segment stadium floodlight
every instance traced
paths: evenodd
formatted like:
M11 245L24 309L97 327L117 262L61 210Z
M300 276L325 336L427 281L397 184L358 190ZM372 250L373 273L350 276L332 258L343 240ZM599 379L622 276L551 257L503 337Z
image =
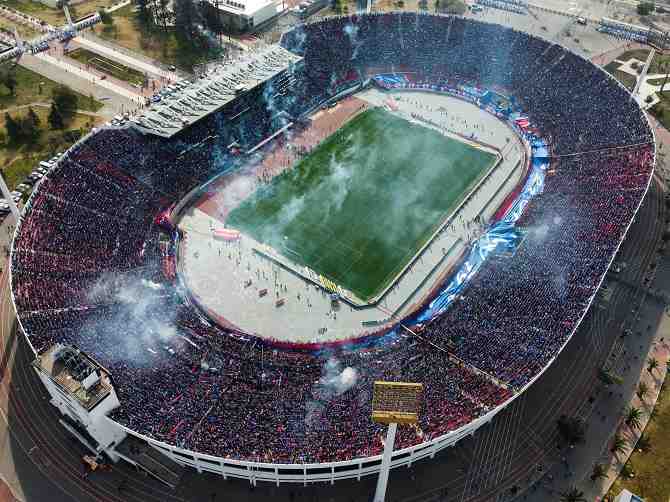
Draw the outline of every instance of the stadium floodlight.
M388 427L380 471L375 494L374 502L384 502L396 432L398 423L407 424L416 424L418 420L419 399L423 389L423 385L419 383L374 381L374 386L372 408L372 418L373 422L388 424Z
M20 213L6 184L3 176L0 173L0 190L8 205L15 219L15 223L18 224L20 216Z

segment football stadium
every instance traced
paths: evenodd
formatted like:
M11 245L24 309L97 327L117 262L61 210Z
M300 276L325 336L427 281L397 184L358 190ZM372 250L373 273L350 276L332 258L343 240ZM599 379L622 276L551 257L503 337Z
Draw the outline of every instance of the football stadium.
M87 437L96 449L110 453L126 435L195 470L253 481L310 483L365 476L379 472L385 427L371 420L373 383L379 381L423 383L416 425L398 427L392 466L411 465L474 433L536 381L566 345L587 312L647 192L655 166L654 132L631 94L603 70L556 43L498 25L455 16L405 12L332 17L299 26L284 34L280 43L247 56L237 69L214 69L127 125L99 128L72 146L33 191L16 231L11 254L12 296L20 326L35 354L39 372L52 372L60 360L82 379L78 398L92 418ZM101 367L109 378L89 379L90 371L75 366L72 348L85 354L88 367Z

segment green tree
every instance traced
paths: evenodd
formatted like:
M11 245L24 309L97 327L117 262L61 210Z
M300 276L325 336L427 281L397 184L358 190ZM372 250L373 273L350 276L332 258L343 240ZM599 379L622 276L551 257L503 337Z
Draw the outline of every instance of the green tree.
M17 122L9 113L5 113L5 127L7 134L10 143L18 143L20 140L21 133L19 124Z
M641 425L640 421L642 416L642 411L638 408L630 406L632 407L627 408L626 413L625 423L632 429L639 429Z
M623 379L619 376L603 368L601 368L598 373L598 378L606 385L616 384L619 385L623 383Z
M627 444L627 441L621 436L617 434L614 436L612 446L609 450L613 453L625 453Z
M39 118L32 108L29 108L27 115L19 121L21 131L22 141L30 141L34 140L39 136L40 132L40 120Z
M149 5L149 0L135 0L137 7L137 19L140 23L142 25L146 27L150 26L151 22L151 13Z
M637 6L637 13L642 16L645 16L650 14L654 12L655 10L655 6L654 2L640 2Z
M462 0L442 0L438 3L436 0L436 11L440 11L446 13L459 15L463 15L467 11L467 7Z
M50 111L48 118L48 121L52 129L56 130L59 129L63 129L65 126L65 121L63 117L62 113L59 108L55 103L52 103Z
M14 68L3 68L0 72L0 83L6 87L10 93L11 97L15 95L15 91L17 84Z
M441 7L441 3L440 0L435 0L434 4L434 8L435 12L439 12Z
M647 385L644 381L641 381L638 386L638 388L636 392L637 397L642 401L644 401L644 398L648 395L649 391L649 389Z
M104 9L99 10L100 19L101 23L105 25L110 26L114 24L114 20L111 14Z
M585 425L583 421L577 417L568 417L564 415L558 419L557 424L560 435L570 444L572 445L584 442L585 436Z
M636 449L643 452L647 452L651 450L652 446L652 441L649 435L642 433L638 439L636 446Z
M34 111L32 107L29 107L28 113L27 116L28 118L34 126L34 127L39 128L40 124L41 126L41 121L39 117Z
M573 487L568 490L560 494L560 498L561 502L587 502L587 500L584 496L584 492L580 491L575 487Z
M196 24L198 16L198 12L193 0L175 0L174 6L175 14L175 31L184 39L191 42L195 40L197 32Z
M68 122L74 115L77 110L78 98L76 94L69 88L61 85L54 88L52 92L52 109L57 108L62 118L64 123Z
M591 475L590 477L591 481L595 481L601 478L606 478L607 476L607 472L603 464L597 463L596 462L593 466Z
M421 11L426 11L428 10L428 0L419 0L418 5Z

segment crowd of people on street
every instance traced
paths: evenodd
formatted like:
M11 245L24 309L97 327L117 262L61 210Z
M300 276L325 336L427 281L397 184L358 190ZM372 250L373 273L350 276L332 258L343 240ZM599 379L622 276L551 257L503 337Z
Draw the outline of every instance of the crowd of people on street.
M566 343L589 304L646 191L654 162L653 136L642 113L625 90L601 70L559 46L511 29L461 18L410 13L397 13L333 18L299 27L283 37L283 45L304 55L304 66L295 69L293 95L256 91L168 139L146 135L128 127L100 129L72 148L39 186L23 214L12 258L12 286L19 319L34 348L40 353L56 342L76 344L110 370L121 405L110 417L147 436L188 449L227 458L286 463L338 461L381 453L383 427L370 421L372 386L375 379L424 383L417 426L399 428L396 449L422 443L458 429L500 405L535 377ZM489 258L452 307L417 336L400 327L362 345L354 343L313 351L281 349L250 335L228 331L209 320L161 269L160 240L177 238L154 223L157 215L218 173L245 160L242 153L276 132L285 116L300 117L331 92L334 76L352 74L361 75L402 70L420 74L423 81L468 83L516 97L535 128L549 141L553 159L546 173L544 192L530 203L518 225L525 238L515 253Z

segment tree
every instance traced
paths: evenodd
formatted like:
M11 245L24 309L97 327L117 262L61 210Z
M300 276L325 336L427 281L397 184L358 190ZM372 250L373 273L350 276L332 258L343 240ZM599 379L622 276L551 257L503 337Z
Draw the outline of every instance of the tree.
M117 29L114 23L114 20L111 14L104 9L101 9L99 12L102 24L103 24L103 31L108 34L115 33Z
M587 502L587 500L584 496L584 492L580 491L575 487L573 487L568 490L560 494L560 498L561 502Z
M110 26L114 24L114 20L111 14L104 9L99 10L100 19L101 23L105 25Z
M40 132L39 125L40 127L40 119L31 107L30 107L27 114L24 118L19 121L21 131L22 141L30 141L34 140L39 136Z
M577 417L569 417L562 415L558 420L557 425L561 436L571 445L572 445L584 442L585 434L585 425L583 421Z
M647 363L647 369L650 374L652 374L655 369L658 368L659 364L657 360L652 357L648 359Z
M439 12L440 8L441 8L441 4L440 0L435 0L434 4L434 8L435 12Z
M15 96L15 89L17 85L17 82L13 66L12 68L4 68L0 73L0 83L6 87L9 91L11 96Z
M10 143L16 143L20 141L20 137L21 133L19 124L8 114L10 113L5 113L5 127Z
M467 7L462 0L443 0L438 3L436 1L436 11L439 11L451 14L462 15L467 11Z
M54 88L52 95L52 108L57 108L62 118L64 123L69 121L74 115L77 109L78 99L77 94L67 87L61 85Z
M655 6L654 2L640 2L637 6L637 13L642 16L645 16L650 14L654 12L655 8Z
M598 374L598 378L606 385L616 384L619 385L623 383L623 379L619 376L614 374L607 370L601 367Z
M638 388L636 392L637 397L642 401L644 401L644 398L648 395L649 389L647 385L644 381L641 381L638 386Z
M627 442L624 438L617 434L614 436L612 446L609 450L613 453L625 453L626 450Z
M635 407L631 407L627 408L626 413L625 423L632 429L639 429L641 426L641 421L642 413L640 409Z
M605 467L601 464L596 462L593 466L592 472L590 477L591 481L595 481L601 478L605 478L607 477L607 473Z
M427 11L428 9L428 0L419 0L418 5L420 9L420 10Z
M636 449L642 452L646 452L650 451L652 446L652 442L650 436L644 433L642 433L639 438L636 445Z
M625 478L630 478L634 477L635 474L632 466L630 462L626 462L623 466L621 471L620 474Z
M146 26L150 26L151 20L151 13L149 7L149 0L135 0L137 7L137 18L141 25Z
M175 31L187 41L194 41L197 32L196 23L198 14L195 6L192 0L175 0L174 6L175 14Z
M28 118L34 126L34 127L39 128L40 124L41 126L41 121L37 114L34 111L32 107L29 107L27 118L28 116Z
M65 122L62 113L59 108L55 103L52 103L50 111L48 118L48 121L52 129L63 129L65 126Z

